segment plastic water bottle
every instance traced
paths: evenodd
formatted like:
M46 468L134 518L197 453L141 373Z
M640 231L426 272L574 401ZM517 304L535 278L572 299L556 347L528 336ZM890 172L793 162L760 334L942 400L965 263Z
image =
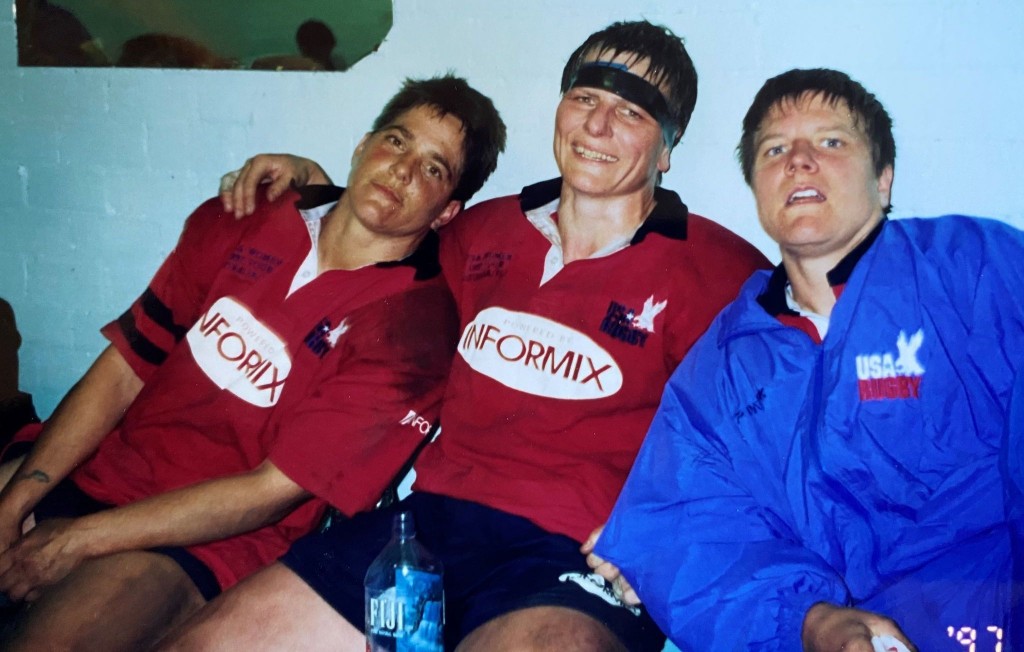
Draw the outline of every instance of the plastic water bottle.
M443 574L442 564L416 540L414 520L410 512L401 512L395 516L392 539L370 566L365 577L365 630L368 652L443 652L444 597L442 580Z

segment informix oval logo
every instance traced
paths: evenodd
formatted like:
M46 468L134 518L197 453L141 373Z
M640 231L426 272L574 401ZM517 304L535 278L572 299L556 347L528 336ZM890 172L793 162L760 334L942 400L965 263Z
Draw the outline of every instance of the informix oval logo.
M281 339L252 315L247 307L228 297L222 297L215 302L189 331L186 338L196 363L219 388L226 389L244 401L259 407L271 407L277 403L290 370L291 362L287 349Z
M498 307L490 307L478 313L463 331L458 348L460 354L474 370L516 390L535 395L560 399L583 400L604 398L615 394L622 387L622 372L612 356L588 336L557 322L533 314L513 311Z

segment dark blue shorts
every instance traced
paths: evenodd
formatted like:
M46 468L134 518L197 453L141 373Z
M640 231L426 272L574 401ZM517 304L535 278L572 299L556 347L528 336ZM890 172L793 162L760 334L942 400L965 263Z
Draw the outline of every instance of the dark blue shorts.
M604 579L592 574L579 550L579 543L566 536L549 533L523 518L470 502L424 493L416 493L388 508L360 514L350 519L335 519L327 530L310 534L297 541L281 560L353 625L362 631L364 620L363 582L368 567L390 539L394 514L400 511L413 512L419 541L444 564L446 649L453 649L468 633L492 619L518 609L537 606L560 606L580 611L602 622L631 650L661 650L666 639L643 608L625 608L604 585Z
M54 487L36 506L33 512L37 522L55 518L77 518L112 508L114 506L96 500L84 492L71 480L65 479ZM148 550L170 557L184 570L207 601L211 600L222 592L214 574L203 562L181 547L161 547Z

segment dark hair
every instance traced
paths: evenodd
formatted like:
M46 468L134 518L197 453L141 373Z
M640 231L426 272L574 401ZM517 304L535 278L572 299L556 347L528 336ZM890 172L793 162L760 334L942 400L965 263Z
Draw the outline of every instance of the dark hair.
M236 62L218 55L201 43L184 37L161 33L146 33L124 41L117 65L123 67L229 69L237 67Z
M401 114L420 106L429 106L435 109L440 117L451 115L461 120L463 135L463 165L458 183L452 194L452 200L467 201L476 193L496 168L498 155L505 150L506 128L491 99L471 87L464 79L450 74L423 80L406 79L400 91L389 100L373 123L373 132L379 131L394 123Z
M593 34L572 54L563 71L561 82L561 92L565 93L588 55L613 56L627 52L630 56L627 66L638 61L646 60L649 67L644 79L656 86L665 86L668 90L667 100L670 112L679 132L675 142L670 143L673 147L685 131L696 103L697 95L697 72L681 38L675 35L670 29L645 21L617 22L600 31Z
M876 175L880 175L886 166L894 166L896 153L890 117L876 96L846 74L835 70L820 69L793 69L770 79L759 90L743 121L743 131L737 150L745 181L750 185L755 154L754 149L756 135L766 115L772 107L784 101L794 101L806 95L821 97L833 106L842 100L854 115L857 125L862 128L871 145L872 160Z
M338 44L332 30L324 22L317 20L308 20L299 26L296 32L296 41L300 49L303 53L312 52L329 52Z

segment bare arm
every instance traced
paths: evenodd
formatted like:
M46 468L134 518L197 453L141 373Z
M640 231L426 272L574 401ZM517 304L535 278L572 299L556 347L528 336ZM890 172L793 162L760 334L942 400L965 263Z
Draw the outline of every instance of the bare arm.
M108 346L83 377L64 398L45 427L30 453L17 471L0 493L0 552L6 550L19 536L21 523L45 494L94 451L118 421L144 385L115 347Z
M118 552L165 546L182 546L222 539L255 529L278 520L308 498L309 494L267 460L250 472L203 482L123 506L76 519L47 521L37 526L0 557L0 591L5 592L13 599L34 599L41 588L59 581L84 560Z
M247 160L241 169L222 176L220 187L220 196L225 211L234 213L236 218L251 215L255 209L257 191L261 185L267 184L266 195L270 201L275 200L292 185L299 186L314 184L330 184L331 180L323 169L313 160L287 154L260 154Z

